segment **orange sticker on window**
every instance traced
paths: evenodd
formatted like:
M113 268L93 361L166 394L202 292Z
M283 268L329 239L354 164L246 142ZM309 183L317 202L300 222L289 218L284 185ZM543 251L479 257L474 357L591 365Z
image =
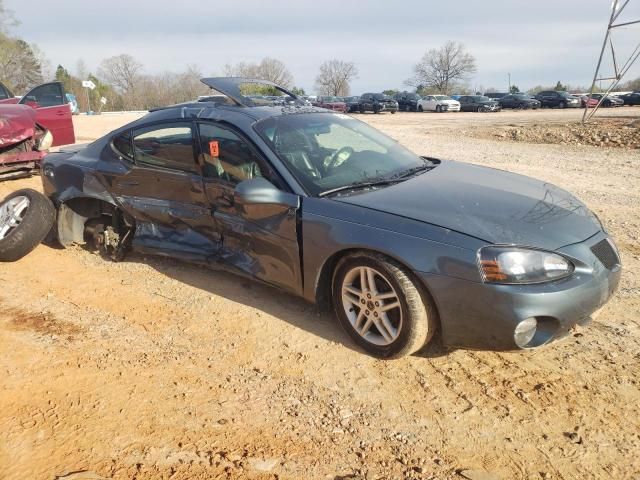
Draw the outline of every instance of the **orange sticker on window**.
M219 145L218 141L209 141L209 147L210 155L217 158L219 155Z

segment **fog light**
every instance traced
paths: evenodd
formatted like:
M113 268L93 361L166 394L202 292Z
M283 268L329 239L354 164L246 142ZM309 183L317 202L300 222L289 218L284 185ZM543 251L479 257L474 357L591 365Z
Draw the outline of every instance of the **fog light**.
M525 348L533 338L536 332L537 328L537 321L534 317L523 320L516 327L514 333L514 340L517 346L521 348Z

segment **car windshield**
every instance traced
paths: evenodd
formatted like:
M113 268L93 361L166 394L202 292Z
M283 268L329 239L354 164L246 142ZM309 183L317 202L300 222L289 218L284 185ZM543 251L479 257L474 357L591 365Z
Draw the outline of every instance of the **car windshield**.
M390 98L386 95L382 94L373 94L374 99L379 100L384 100Z
M469 98L471 98L475 101L491 101L492 99L488 97L484 96L472 96Z
M433 97L437 100L452 100L452 98L448 96L442 95L436 95Z
M327 103L331 103L340 101L337 97L329 96L327 97L323 97L323 102Z
M404 173L431 164L372 127L365 123L343 114L323 113L300 113L266 118L255 125L256 130L299 181L310 195L316 196L325 192L347 186L396 178Z

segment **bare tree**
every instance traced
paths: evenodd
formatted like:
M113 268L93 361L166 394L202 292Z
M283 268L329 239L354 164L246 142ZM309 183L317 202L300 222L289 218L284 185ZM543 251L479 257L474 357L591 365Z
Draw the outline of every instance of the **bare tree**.
M471 75L477 71L475 59L470 53L466 52L463 44L457 42L449 41L439 49L431 49L426 52L419 63L414 66L414 76L406 81L407 85L415 86L432 87L440 93L449 94L457 82L464 81Z
M129 94L133 93L140 76L143 65L130 55L125 54L120 55L108 58L102 61L98 72L98 76L125 94Z
M350 82L358 76L358 71L354 63L334 59L329 61L325 61L321 66L315 82L317 91L322 95L343 96L349 95L350 91Z
M277 59L267 57L263 59L259 65L258 69L262 79L270 81L285 88L290 88L293 84L293 77L283 62Z
M225 65L224 69L226 76L232 76L252 78L267 80L286 88L293 86L293 77L283 62L274 58L266 57L258 64L241 62L234 65Z

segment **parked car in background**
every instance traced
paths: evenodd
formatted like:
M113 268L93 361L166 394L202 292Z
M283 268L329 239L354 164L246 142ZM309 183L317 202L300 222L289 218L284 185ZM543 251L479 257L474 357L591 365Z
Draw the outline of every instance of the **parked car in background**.
M616 96L610 95L606 95L598 93L591 94L591 98L597 102L601 102L601 106L608 108L613 107L624 106L624 100Z
M541 103L541 107L558 108L579 108L581 105L581 101L566 91L543 91L538 93L535 97Z
M398 110L398 103L390 97L381 93L366 93L360 96L359 105L359 112L364 113L370 111L375 113L388 112L395 114Z
M0 179L12 178L27 175L38 165L51 146L59 146L75 143L75 138L71 110L61 83L55 82L37 86L19 99L10 94L0 101ZM9 90L1 86L4 93Z
M490 112L496 112L501 110L500 103L485 96L477 95L468 95L460 97L459 102L461 111Z
M358 96L350 96L348 97L344 97L343 101L346 105L347 109L347 113L358 112L359 110L359 103L360 97Z
M460 97L464 96L460 94L453 94L448 96L454 100L459 101Z
M580 100L580 105L583 109L588 103L589 107L593 107L598 104L597 100L596 100L592 98L590 99L588 95L581 95L573 94L574 97Z
M517 93L515 94L511 94L501 97L498 101L502 108L521 109L536 109L540 107L541 103L537 100L529 95L522 93Z
M460 111L461 106L459 101L455 100L448 96L444 95L425 95L418 103L418 111L426 111L445 112L449 111L456 112Z
M219 268L278 287L312 302L331 305L341 325L361 348L380 358L400 357L418 351L433 339L437 330L443 345L504 350L533 349L566 336L575 325L583 324L612 297L621 277L621 263L615 245L594 214L573 195L549 183L508 172L460 162L418 156L364 122L319 108L256 106L244 98L237 78L202 79L208 86L233 98L235 105L197 103L160 108L86 146L48 155L43 164L42 189L59 214L49 216L61 245L84 244L118 260L130 250L168 256ZM22 217L31 216L32 208L13 197L0 204L10 222L18 206ZM8 226L21 238L30 222ZM185 115L185 109L199 112L197 116Z
M401 92L394 95L394 98L398 104L398 109L401 111L418 111L418 103L422 97L416 93L406 92Z
M80 113L79 108L79 107L76 96L74 94L66 93L66 98L71 110L72 115L76 115Z
M341 98L334 96L319 96L316 101L312 103L315 106L331 110L340 112L345 113L347 112L347 106L345 102Z
M497 101L502 98L508 95L509 95L509 93L493 92L487 92L489 93L485 93L484 96Z
M625 106L627 106L640 105L640 92L634 92L632 93L631 93L619 96L619 98L623 100Z

